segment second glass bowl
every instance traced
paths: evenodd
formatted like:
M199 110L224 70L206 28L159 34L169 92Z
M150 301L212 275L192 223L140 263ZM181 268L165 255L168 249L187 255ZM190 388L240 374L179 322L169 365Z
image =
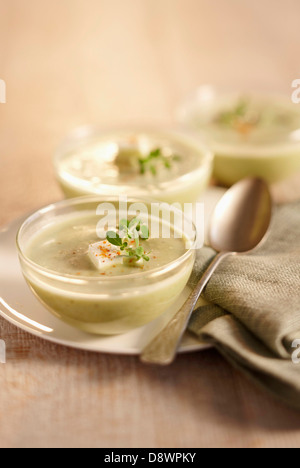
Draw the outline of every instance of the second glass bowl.
M91 127L85 127L75 130L62 144L54 157L54 165L58 181L66 197L75 197L85 195L115 196L122 195L141 197L149 197L170 203L195 202L208 186L211 177L213 164L213 155L197 138L187 133L149 128L112 129L104 131Z

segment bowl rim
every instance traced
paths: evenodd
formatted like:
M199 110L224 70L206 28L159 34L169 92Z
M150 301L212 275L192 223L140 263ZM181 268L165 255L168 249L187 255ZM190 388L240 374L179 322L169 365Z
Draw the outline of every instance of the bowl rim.
M196 250L198 236L198 232L193 221L186 216L183 211L165 202L161 202L156 199L148 198L128 197L127 202L162 203L172 209L173 212L180 214L191 224L194 234L194 240L190 239L191 245L184 254L160 267L155 268L147 271L139 271L133 274L109 276L99 275L99 277L77 276L57 272L42 266L30 259L26 254L21 246L21 237L24 229L39 217L56 209L69 208L77 204L99 202L113 202L113 197L107 196L107 197L95 195L85 195L87 196L77 197L59 201L45 206L37 210L29 215L19 228L16 235L16 244L18 253L22 261L37 272L53 280L60 281L70 284L82 285L85 284L101 283L105 284L123 282L125 277L131 280L143 280L146 278L158 278L170 272L186 261ZM117 196L114 199L119 200ZM127 288L130 289L130 284Z

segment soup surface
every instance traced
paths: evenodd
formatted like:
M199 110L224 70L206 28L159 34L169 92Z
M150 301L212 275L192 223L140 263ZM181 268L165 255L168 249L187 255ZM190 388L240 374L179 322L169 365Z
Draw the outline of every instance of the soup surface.
M89 214L81 216L73 217L67 220L62 220L45 228L34 236L28 245L26 254L30 260L43 267L59 274L88 277L130 275L158 268L163 266L175 260L186 253L186 239L182 238L176 238L174 230L170 229L170 238L151 238L151 231L149 240L140 239L140 244L149 258L149 261L143 260L141 264L129 263L127 257L124 265L123 260L124 251L120 253L121 260L114 262L102 269L97 268L89 256L89 246L98 243L102 240L97 235L97 223L99 219L94 215ZM99 253L108 257L111 250L111 244L107 241Z
M299 108L286 99L266 96L252 95L227 95L220 97L205 104L195 112L194 118L194 123L198 128L202 128L213 141L221 144L247 144L251 145L272 144L280 143L282 144L293 143L298 134L295 133L300 127L300 113ZM298 135L298 142L300 139Z
M84 142L76 148L69 150L59 162L59 169L60 175L75 184L77 180L95 187L100 184L111 185L156 185L173 180L191 172L201 164L200 150L185 140L175 139L171 141L167 137L144 134L117 134L104 137L96 137L88 142Z

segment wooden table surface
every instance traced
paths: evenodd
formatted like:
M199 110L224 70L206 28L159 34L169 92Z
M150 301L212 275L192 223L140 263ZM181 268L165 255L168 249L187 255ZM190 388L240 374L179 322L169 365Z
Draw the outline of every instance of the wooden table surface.
M0 0L0 76L7 84L7 103L0 106L0 226L29 211L63 197L54 180L51 157L61 138L74 127L88 123L103 125L139 121L171 122L178 103L198 85L211 82L222 85L261 87L291 92L291 81L299 77L300 37L299 23L300 3L296 0L226 0L26 0ZM0 447L167 447L174 448L203 447L295 447L300 445L300 413L286 407L258 389L230 366L213 350L181 356L171 367L161 369L146 367L135 358L82 352L43 341L0 319L0 339L6 340L7 364L0 364ZM276 191L280 198L295 197L299 182L294 182Z

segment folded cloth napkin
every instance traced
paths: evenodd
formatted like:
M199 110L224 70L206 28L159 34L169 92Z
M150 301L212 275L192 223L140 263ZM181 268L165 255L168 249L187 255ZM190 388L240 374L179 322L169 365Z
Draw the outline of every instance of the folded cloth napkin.
M258 249L250 254L231 256L225 259L214 274L205 290L203 297L211 304L199 308L195 311L188 327L202 341L211 343L235 366L269 390L291 405L300 408L300 363L297 364L300 354L300 202L276 208L269 237ZM198 252L197 263L200 267L199 277L216 254L212 249L204 248Z

